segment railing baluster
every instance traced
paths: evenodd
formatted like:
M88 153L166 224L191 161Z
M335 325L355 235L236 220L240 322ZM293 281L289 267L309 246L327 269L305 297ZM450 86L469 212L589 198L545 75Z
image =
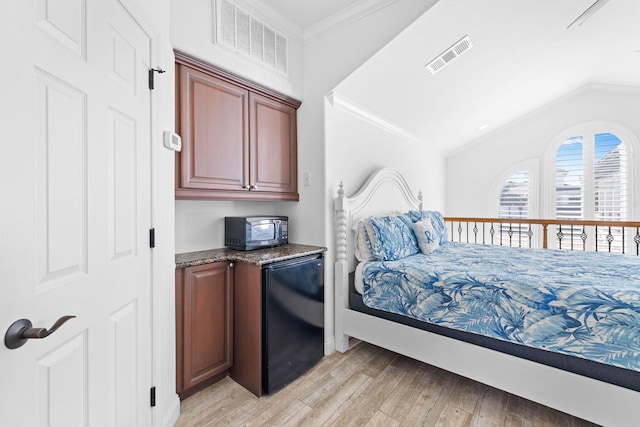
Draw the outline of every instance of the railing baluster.
M611 253L611 248L614 238L611 231L611 226L609 226L608 229L608 233L606 237L606 239L608 243L608 252Z
M586 251L586 241L588 237L586 233L586 230L584 225L582 229L581 237L583 244L583 251Z
M563 236L562 230L562 226L560 223L559 227L559 231L557 233L557 238L559 242L559 248L561 251L562 247L562 241L564 234Z
M521 223L518 223L518 247L522 247L521 242L522 238L521 231Z
M639 256L640 256L640 227L636 227L636 234L634 237L634 241L636 245L636 255Z
M482 226L482 244L484 245L486 240L485 235L485 224L483 221Z
M625 227L623 226L621 227L622 239L622 254L625 254Z
M495 233L494 224L492 221L490 231L491 241L491 245L494 245L494 235Z
M574 227L572 224L570 227L570 247L573 252L574 246L574 241L573 237L574 231Z
M459 242L461 242L461 237L462 229L461 222L459 222L458 228ZM468 239L467 242L468 244Z
M595 226L595 252L598 252L598 226Z

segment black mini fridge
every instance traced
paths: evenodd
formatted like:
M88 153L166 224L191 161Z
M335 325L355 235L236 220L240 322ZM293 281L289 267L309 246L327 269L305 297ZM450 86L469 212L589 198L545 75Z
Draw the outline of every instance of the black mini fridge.
M262 387L265 394L272 393L293 381L313 366L324 356L324 265L323 254L317 254L269 264L262 268L263 293L262 370Z

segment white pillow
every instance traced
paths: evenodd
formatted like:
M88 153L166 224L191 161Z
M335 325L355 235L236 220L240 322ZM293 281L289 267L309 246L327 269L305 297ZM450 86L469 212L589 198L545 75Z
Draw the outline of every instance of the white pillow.
M362 219L357 222L353 227L355 234L354 255L358 261L364 261L373 260L374 258L372 251L371 243L365 226L366 219Z
M363 270L364 263L361 262L356 266L354 279L354 283L355 289L358 293L362 295L364 291L363 278L362 270Z
M417 222L413 223L413 230L417 240L421 252L425 254L429 254L433 252L438 248L440 243L430 219L426 218Z

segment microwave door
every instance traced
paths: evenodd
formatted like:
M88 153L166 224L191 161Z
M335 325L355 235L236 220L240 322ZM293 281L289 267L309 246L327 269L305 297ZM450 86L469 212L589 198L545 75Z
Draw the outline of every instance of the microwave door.
M251 240L255 242L272 241L276 240L276 224L272 222L265 224L255 224L251 226Z

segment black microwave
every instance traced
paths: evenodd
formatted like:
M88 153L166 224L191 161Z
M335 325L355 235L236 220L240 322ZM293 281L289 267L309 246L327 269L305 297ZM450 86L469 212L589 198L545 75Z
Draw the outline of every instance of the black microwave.
M248 216L244 217L225 217L225 246L232 249L239 250L250 250L276 246L288 243L288 217L284 216Z

